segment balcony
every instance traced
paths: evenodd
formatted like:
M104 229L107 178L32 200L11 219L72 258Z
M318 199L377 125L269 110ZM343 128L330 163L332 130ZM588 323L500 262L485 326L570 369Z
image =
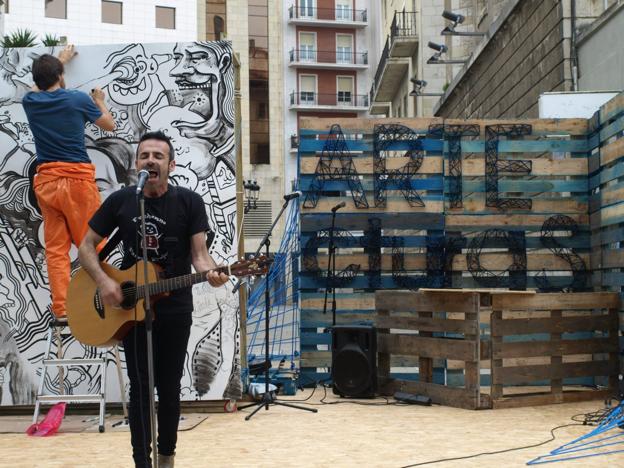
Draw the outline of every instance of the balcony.
M334 94L317 93L311 92L302 91L298 92L292 92L290 96L290 104L289 108L292 110L328 110L341 112L364 112L368 110L369 102L369 96L365 94L363 95L357 95L347 92L341 92Z
M372 107L376 107L375 103L386 103L392 101L409 68L409 64L412 56L418 52L417 16L415 12L395 12L389 35L379 61L370 94Z
M349 8L312 8L302 5L298 7L293 5L289 9L289 23L295 25L323 27L340 27L363 28L368 25L367 14L367 10L357 10Z
M356 53L345 51L319 51L312 49L292 49L289 53L289 67L300 67L322 69L368 69L368 52L362 52Z

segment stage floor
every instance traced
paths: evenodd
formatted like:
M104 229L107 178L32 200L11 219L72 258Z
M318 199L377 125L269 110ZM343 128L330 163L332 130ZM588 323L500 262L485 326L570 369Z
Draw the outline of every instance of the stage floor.
M401 467L442 458L457 457L539 443L550 438L550 428L570 423L574 414L593 412L602 408L603 401L596 401L527 408L474 411L437 406L432 407L387 405L384 399L364 400L365 405L351 403L339 404L322 404L323 389L319 388L308 402L317 405L318 414L273 405L269 411L262 410L249 421L243 419L253 410L249 408L233 413L212 413L192 430L180 432L176 467L272 467L276 466L311 467ZM0 467L132 467L128 432L109 431L103 434L86 432L78 433L65 432L49 438L34 438L21 434L0 434ZM530 459L548 452L589 431L591 427L579 425L556 430L556 440L542 446L518 451L429 465L448 467L522 467ZM624 466L624 454L614 454L558 463L553 466L603 467L608 466ZM283 400L300 400L310 396L311 390L306 391ZM328 389L325 402L349 401L334 397Z

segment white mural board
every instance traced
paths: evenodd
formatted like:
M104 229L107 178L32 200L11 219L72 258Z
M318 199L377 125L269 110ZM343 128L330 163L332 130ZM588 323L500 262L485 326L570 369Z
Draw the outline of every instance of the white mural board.
M136 181L135 154L137 140L147 131L162 130L170 136L176 153L176 168L172 175L172 183L189 188L203 196L210 225L209 251L218 264L233 263L236 259L236 175L234 137L234 74L231 45L227 42L196 42L192 43L76 46L78 54L66 67L66 87L88 92L96 86L103 89L117 128L115 132L106 132L89 123L86 129L88 153L96 167L96 179L103 199L116 190ZM31 186L36 164L35 147L20 100L32 85L31 65L33 59L45 53L57 54L58 48L0 49L0 259L0 405L33 404L51 312L41 217ZM231 293L231 285L215 289L205 283L195 286L193 324L182 383L183 400L239 398L240 394L238 295ZM78 394L93 393L100 383L94 366L71 368L65 379L66 391ZM106 353L109 360L106 395L108 401L121 401L113 352ZM69 337L64 342L66 358L93 357L99 350L84 346ZM58 381L55 368L50 368L50 377L45 381L46 393L53 393ZM75 246L71 252L74 270L78 267Z

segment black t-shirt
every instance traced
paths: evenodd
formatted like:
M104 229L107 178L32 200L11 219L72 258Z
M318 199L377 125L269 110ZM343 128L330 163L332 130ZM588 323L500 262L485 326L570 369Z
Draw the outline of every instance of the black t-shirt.
M190 238L195 234L209 230L204 202L199 195L185 188L170 186L163 196L156 198L145 197L146 227L146 241L148 248L148 260L164 268L166 279L187 274L191 272ZM89 222L89 226L100 236L107 237L119 226L124 254L121 269L127 269L143 258L140 214L135 193L137 187L131 186L120 190L110 195L96 212ZM168 315L178 313L191 313L193 309L192 288L188 287L172 291L170 295L155 302L154 307L155 312L160 315ZM172 224L169 216L175 217Z

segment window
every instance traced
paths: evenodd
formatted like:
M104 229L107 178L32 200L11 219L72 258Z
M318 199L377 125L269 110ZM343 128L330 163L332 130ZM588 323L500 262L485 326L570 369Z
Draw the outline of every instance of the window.
M45 17L52 18L67 19L67 0L45 0Z
M9 12L9 0L3 0L3 4L1 8L1 9L4 14L8 14Z
M352 106L353 104L352 96L353 88L353 77L337 77L337 91L338 89L337 98L337 104L340 106Z
M336 20L343 21L352 21L353 11L351 5L351 0L336 0L336 15L335 13Z
M253 163L258 164L270 164L270 145L268 144L258 143L257 145L255 157Z
M352 47L353 37L352 35L338 34L336 37L336 63L342 64L346 64L353 63L353 51Z
M115 1L102 0L101 4L102 6L102 23L118 24L122 24L122 3Z
M300 12L299 16L305 18L314 18L314 0L299 0L299 6Z
M175 29L175 8L169 7L156 6L155 9L156 13L156 17L155 24L156 28L167 29Z
M215 40L221 40L223 34L225 30L225 24L223 18L220 16L215 16L213 20L214 26L214 34Z
M300 102L307 104L314 104L316 97L316 83L317 85L316 75L300 75Z
M307 33L301 32L299 36L299 41L300 53L299 57L300 61L305 62L316 62L316 33Z

